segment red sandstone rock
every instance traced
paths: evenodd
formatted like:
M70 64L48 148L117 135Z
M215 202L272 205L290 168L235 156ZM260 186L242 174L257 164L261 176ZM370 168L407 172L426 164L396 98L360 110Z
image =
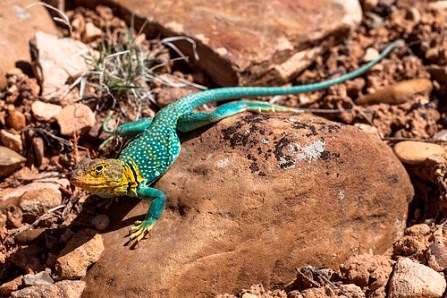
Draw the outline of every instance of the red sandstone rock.
M308 115L295 116L283 115L245 114L223 120L209 129L188 136L179 158L174 165L154 186L168 194L168 206L155 227L134 251L123 246L131 223L146 214L148 205L142 202L121 220L133 199L123 200L120 209L111 214L111 232L104 235L105 249L103 256L86 275L87 295L98 297L137 295L172 297L201 295L205 296L242 289L260 282L266 287L293 280L296 274L294 268L306 264L335 267L355 252L364 253L371 250L379 255L390 247L397 236L402 234L406 219L408 202L412 198L413 190L406 172L389 147L377 138L352 127L342 125Z

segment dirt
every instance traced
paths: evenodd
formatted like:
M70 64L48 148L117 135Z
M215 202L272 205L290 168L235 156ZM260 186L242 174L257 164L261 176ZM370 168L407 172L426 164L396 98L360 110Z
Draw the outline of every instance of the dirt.
M447 40L444 32L447 19L447 10L434 8L432 1L380 1L374 6L371 1L363 0L364 18L360 27L341 43L330 36L321 43L328 50L292 83L303 84L322 81L357 68L363 63L365 50L372 47L377 48L396 39L404 39L406 46L399 48L366 75L319 92L279 97L276 103L294 107L329 109L340 109L338 113L321 115L343 124L370 127L391 146L401 140L431 141L444 145L445 140L438 136L447 128L446 105L443 99L447 93ZM39 97L41 78L12 70L6 76L8 84L6 89L0 91L0 128L21 137L22 147L14 147L27 159L25 167L0 179L0 191L31 184L42 179L42 175L51 174L44 179L54 179L68 176L77 162L85 156L116 156L117 143L109 143L103 150L98 147L109 136L100 129L109 111L115 110L114 121L127 122L142 116L152 116L162 107L173 101L172 97L182 96L190 91L167 90L155 81L146 83L151 90L152 99L142 103L130 95L118 90L115 96L87 85L85 96L81 102L95 112L96 123L84 136L63 136L56 121L37 120L33 115L31 106ZM416 193L410 207L405 235L396 241L392 252L383 256L355 256L334 270L306 267L297 269L297 279L286 288L268 290L256 285L237 294L243 298L246 292L261 297L316 297L317 289L329 297L362 293L368 297L385 297L387 282L398 257L408 257L442 273L446 268L443 228L438 225L445 222L447 185L446 161L442 158L428 160L420 165L407 165ZM55 259L73 233L91 226L91 221L98 213L97 200L73 187L62 188L59 209L34 214L24 213L17 205L0 202L0 283L5 284L27 273L36 273L43 270L54 271ZM124 37L130 28L106 7L99 7L95 10L79 8L66 13L73 25L73 37L88 44L98 50L103 42L112 45ZM149 53L155 53L151 63L158 66L156 73L161 76L170 74L177 80L202 83L210 81L181 63L172 62L171 52L155 40L148 40L134 32L134 36ZM365 103L364 96L387 88L395 101ZM85 23L91 23L102 30L102 34L87 34ZM225 135L229 142L247 142L229 130ZM77 103L69 97L61 101L52 99L46 101L64 106ZM430 79L433 85L415 87L413 79ZM262 175L254 159L252 171ZM59 31L68 37L68 29L62 25ZM25 256L21 253L24 247L32 247ZM402 82L407 82L404 88L393 86ZM44 229L52 230L45 234Z

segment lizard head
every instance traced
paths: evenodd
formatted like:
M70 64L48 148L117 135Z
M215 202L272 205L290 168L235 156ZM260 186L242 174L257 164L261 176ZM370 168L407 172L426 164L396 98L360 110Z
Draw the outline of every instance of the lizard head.
M78 164L72 173L70 179L71 183L78 187L105 198L128 194L129 186L133 185L132 177L128 174L130 170L128 165L126 165L123 161L116 159L91 159L85 158Z

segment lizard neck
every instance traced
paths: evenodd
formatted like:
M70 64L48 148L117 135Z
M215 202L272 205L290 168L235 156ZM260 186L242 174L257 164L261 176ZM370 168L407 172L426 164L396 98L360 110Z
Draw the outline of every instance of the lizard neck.
M124 158L126 159L121 161L123 161L124 173L123 172L124 177L123 177L127 182L127 195L135 197L137 197L137 187L142 183L145 181L144 177L142 176L138 166L131 158Z

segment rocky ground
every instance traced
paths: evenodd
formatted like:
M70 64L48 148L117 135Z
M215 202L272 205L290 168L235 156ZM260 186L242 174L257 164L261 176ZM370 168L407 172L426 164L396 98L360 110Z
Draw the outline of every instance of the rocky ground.
M353 69L377 56L382 45L401 38L406 43L363 76L319 92L275 97L269 101L292 107L336 109L334 113L321 115L337 124L311 116L290 123L286 118L270 119L247 114L218 125L200 135L185 137L184 158L156 185L164 190L177 183L178 189L169 190L170 204L163 225L172 227L172 239L183 232L181 218L187 218L191 235L180 240L189 252L191 239L202 241L197 235L206 223L214 231L205 237L243 243L248 234L233 224L236 218L262 239L261 243L245 247L246 254L259 256L251 259L242 254L232 258L232 266L250 277L220 275L230 286L217 288L194 285L200 296L245 297L445 297L446 287L447 254L445 228L447 205L446 117L447 49L444 31L447 18L447 1L423 1L363 0L363 22L340 42L337 35L325 36L318 45L320 53L307 62L305 70L293 78L292 85L323 81ZM98 261L113 241L121 249L127 249L122 258L132 259L135 252L122 245L124 239L110 232L105 238L97 232L115 230L116 215L110 215L101 200L71 186L67 178L77 162L87 156L116 156L121 143L115 139L104 143L109 136L102 127L105 118L110 115L109 127L144 117L151 117L161 108L189 93L213 86L213 76L187 66L169 41L149 38L122 20L109 7L99 6L95 8L69 7L57 28L62 39L47 33L36 33L31 41L33 73L12 67L6 71L0 97L0 295L15 297L74 297L96 295L94 287L84 288L103 278L110 288L113 282L98 273L105 265ZM342 157L333 155L317 169L310 163L302 172L278 172L276 164L285 171L295 167L294 154L285 155L281 148L268 152L268 143L281 144L289 126L295 125L297 137L317 141L321 136L336 141L338 145L325 152L342 152ZM314 196L322 200L311 209L306 209L286 192L287 207L265 204L269 209L256 209L263 196L272 189L293 183L289 179L315 179L313 171L331 173L308 184L296 186L310 202ZM306 191L316 187L338 188L338 181L329 174L346 181L354 177L348 189L366 194L361 196L364 210L330 203L330 193ZM235 173L234 183L243 186L226 190L232 182L212 173L206 152L225 153L214 159L221 169L234 151L242 157L238 164L246 163L246 169L225 168L225 173ZM250 194L248 212L230 200L239 193L249 192L247 185L257 185L257 194ZM215 188L208 193L210 198L221 193L224 200L215 202L205 197L192 203L185 202L188 195L207 192L208 186L200 183L205 179ZM340 218L329 212L314 216L320 209L331 209L335 213L363 213L341 228ZM351 242L329 243L347 231L361 234ZM275 255L259 248L281 246L273 252L293 259L278 263ZM306 234L320 224L326 229L318 231L319 238L306 240ZM303 254L293 242L298 236L310 249ZM101 260L122 262L119 256L105 252ZM375 155L354 154L348 159L343 159L352 148ZM150 251L169 250L172 243L166 241ZM300 226L303 234L287 234L291 226ZM284 242L271 242L276 234L286 235ZM211 217L218 212L220 222L231 219L226 227ZM262 234L264 225L270 225L272 234ZM241 289L242 281L254 284L251 288ZM361 135L343 124L356 127L363 131ZM206 266L186 273L206 272ZM389 148L393 149L405 168L397 161ZM262 180L266 175L282 182ZM365 188L358 185L367 184L368 178L375 182ZM245 139L243 129L254 133ZM175 251L175 256L181 258L185 252ZM250 267L238 266L248 259ZM293 267L297 258L303 266ZM288 212L299 207L302 213ZM266 147L250 146L262 142ZM143 253L141 261L151 259ZM200 160L198 164L190 163L193 158ZM311 240L321 244L312 247ZM354 199L348 206L358 204ZM273 278L269 270L276 270Z

